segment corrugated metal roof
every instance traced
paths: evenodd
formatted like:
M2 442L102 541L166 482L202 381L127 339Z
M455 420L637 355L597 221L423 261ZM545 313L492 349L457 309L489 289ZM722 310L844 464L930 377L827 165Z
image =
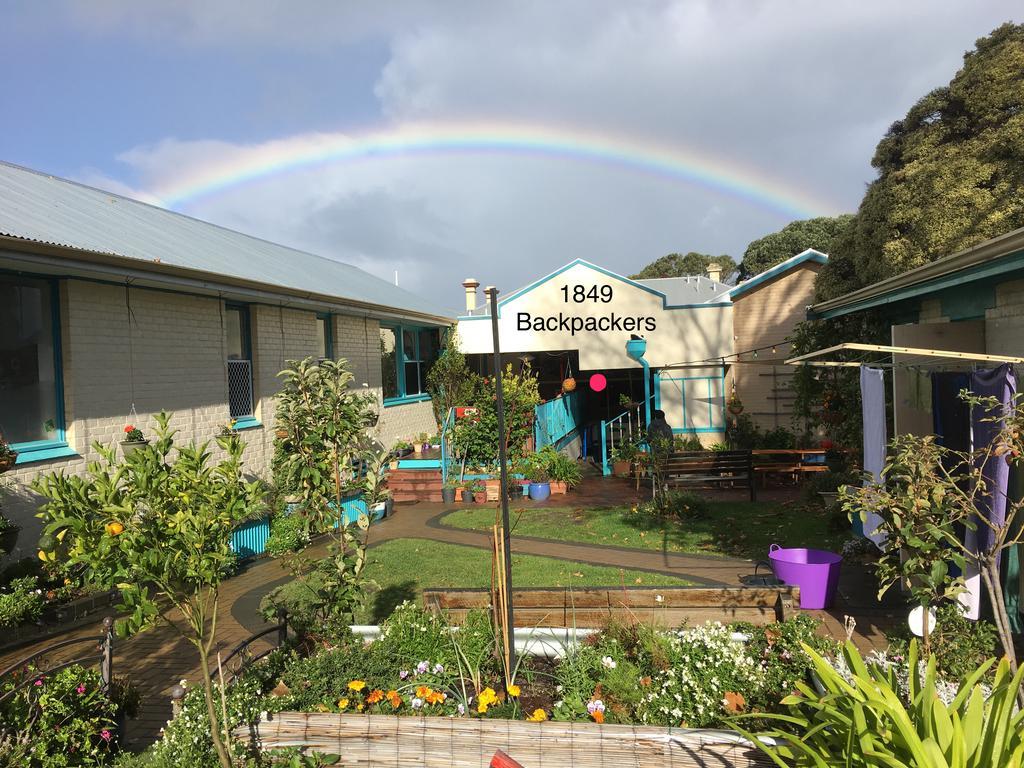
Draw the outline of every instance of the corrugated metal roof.
M137 261L139 269L152 268L154 263L263 284L269 289L283 288L393 309L406 310L440 319L450 319L451 312L351 265L260 239L125 197L0 161L0 234L31 241L116 256Z
M636 281L664 294L669 305L703 304L711 302L730 290L730 286L701 275L692 275L670 278L640 279Z

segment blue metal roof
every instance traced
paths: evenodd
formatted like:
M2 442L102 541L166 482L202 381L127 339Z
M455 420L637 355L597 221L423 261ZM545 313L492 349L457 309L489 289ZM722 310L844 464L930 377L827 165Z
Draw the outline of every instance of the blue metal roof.
M119 257L134 262L134 269L159 271L162 265L261 285L271 292L276 288L334 298L342 303L350 302L425 315L442 322L451 322L451 312L351 265L261 239L125 197L0 161L0 234L29 241Z

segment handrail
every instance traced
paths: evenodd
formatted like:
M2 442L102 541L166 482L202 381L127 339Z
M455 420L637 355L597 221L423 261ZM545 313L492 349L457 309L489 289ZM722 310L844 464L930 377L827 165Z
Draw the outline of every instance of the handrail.
M235 670L229 670L230 678L229 682L233 682L241 673L245 667L266 656L274 650L283 646L287 640L288 620L287 612L283 608L278 611L278 623L251 635L240 643L224 658L219 661L219 669L211 671L210 677L215 680L220 671L224 670L231 660L247 651L252 644L264 637L273 633L277 633L277 641L276 646L250 658L243 657Z
M442 483L447 483L450 472L449 467L452 459L450 442L450 435L454 428L455 414L455 408L453 407L448 410L442 423L441 432L441 461Z
M601 421L602 448L602 471L606 476L611 474L611 467L609 462L610 454L616 447L616 433L618 433L618 444L622 445L627 440L635 439L638 434L643 436L646 426L644 416L648 403L656 400L653 393L649 398L624 411L612 419ZM627 438L622 437L623 425Z

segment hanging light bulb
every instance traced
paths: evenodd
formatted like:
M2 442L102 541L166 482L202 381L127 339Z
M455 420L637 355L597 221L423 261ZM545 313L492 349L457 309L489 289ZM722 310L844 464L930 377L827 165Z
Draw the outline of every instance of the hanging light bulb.
M776 354L777 351L776 346L773 345L771 349L772 354Z
M755 360L758 356L758 352L759 351L755 350L753 352L753 357Z

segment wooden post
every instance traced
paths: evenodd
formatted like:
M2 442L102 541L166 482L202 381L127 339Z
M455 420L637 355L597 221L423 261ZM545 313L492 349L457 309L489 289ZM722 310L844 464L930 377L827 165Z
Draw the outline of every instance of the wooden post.
M281 647L287 643L287 633L288 627L287 622L288 618L288 614L286 609L282 607L278 609L277 615L279 620L277 642L278 647Z
M499 338L497 290L494 286L484 289L489 300L492 330L494 371L496 386L496 396L498 431L498 446L500 470L500 488L499 493L502 512L504 568L504 582L507 598L505 625L509 637L508 676L516 666L515 657L515 645L513 640L514 616L512 593L510 519L508 503L508 483L507 448L505 441L504 397L500 345Z
M749 487L750 501L752 502L756 501L756 480L753 459L753 453L749 449L747 452L747 468Z
M104 630L104 636L102 642L102 654L100 664L100 673L104 692L109 695L111 689L113 678L113 641L114 635L113 628L114 622L113 618L108 616L104 618L102 623Z

